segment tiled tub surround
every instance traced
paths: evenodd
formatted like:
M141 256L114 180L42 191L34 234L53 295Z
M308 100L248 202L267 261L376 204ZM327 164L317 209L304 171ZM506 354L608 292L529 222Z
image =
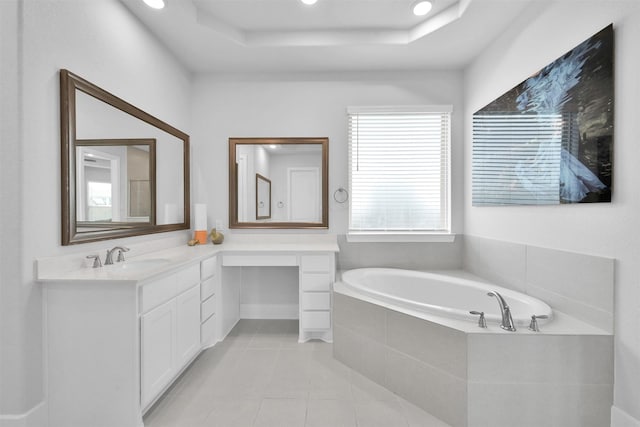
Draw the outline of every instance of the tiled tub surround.
M403 313L390 306L378 305L374 300L351 293L338 281L334 291L334 357L354 369L453 426L529 427L550 426L600 427L608 425L613 394L613 336L562 313L555 313L554 321L544 326L542 332L536 333L520 328L515 332L502 331L495 323L482 330L471 322L447 320L413 312Z
M517 290L545 301L556 311L560 311L613 334L615 259L501 241L474 236L464 235L463 269L505 287Z

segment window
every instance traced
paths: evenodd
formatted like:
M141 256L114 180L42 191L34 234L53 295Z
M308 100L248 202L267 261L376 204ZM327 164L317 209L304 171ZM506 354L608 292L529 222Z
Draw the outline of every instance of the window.
M375 235L379 237L397 235L411 236L450 233L450 128L451 106L419 106L415 107L349 107L348 112L350 212L349 231L350 240L356 240L358 235Z
M112 184L108 182L87 181L87 208L86 217L88 221L108 221L112 220Z

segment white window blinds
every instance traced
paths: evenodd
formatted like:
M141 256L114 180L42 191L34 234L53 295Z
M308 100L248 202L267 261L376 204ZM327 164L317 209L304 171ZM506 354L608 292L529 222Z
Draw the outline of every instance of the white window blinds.
M350 216L349 233L404 233L449 232L450 178L450 126L451 106L419 106L415 107L352 107L348 109Z

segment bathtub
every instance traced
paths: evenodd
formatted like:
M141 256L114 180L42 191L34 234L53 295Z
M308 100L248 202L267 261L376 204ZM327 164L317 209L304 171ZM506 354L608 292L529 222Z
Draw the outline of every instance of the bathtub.
M340 362L454 427L527 426L599 427L609 425L613 385L613 335L573 319L559 309L554 313L544 302L518 292L480 281L464 271L453 271L441 273L382 268L363 268L343 272L334 285L332 297L333 355ZM517 330L511 333L498 327L501 319L497 298L487 296L488 291L498 291L511 307ZM554 316L553 322L541 326L539 333L527 329L531 314ZM468 314L473 310L486 312L488 329L477 327L477 316ZM572 405L565 402L590 402L585 405ZM561 390L556 394L548 390Z
M551 321L553 314L551 307L543 301L519 292L491 284L459 277L455 275L387 268L361 268L343 272L341 280L346 289L384 303L440 317L477 322L479 316L468 313L472 311L484 312L487 323L500 323L501 317L498 301L495 297L488 297L487 292L494 291L500 293L510 307L515 326L528 327L532 315L546 315L549 319L539 319L537 323L542 324Z

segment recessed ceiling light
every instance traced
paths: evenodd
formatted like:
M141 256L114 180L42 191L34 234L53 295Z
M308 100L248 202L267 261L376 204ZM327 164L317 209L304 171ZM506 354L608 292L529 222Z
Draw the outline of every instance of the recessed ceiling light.
M302 2L303 3L307 5L312 5L316 3L318 1L316 0L301 0Z
M165 7L165 1L163 0L143 0L145 4L146 4L150 7L156 9L161 9Z
M420 0L413 4L413 13L417 16L423 16L427 14L432 8L432 4L430 1L424 0Z

